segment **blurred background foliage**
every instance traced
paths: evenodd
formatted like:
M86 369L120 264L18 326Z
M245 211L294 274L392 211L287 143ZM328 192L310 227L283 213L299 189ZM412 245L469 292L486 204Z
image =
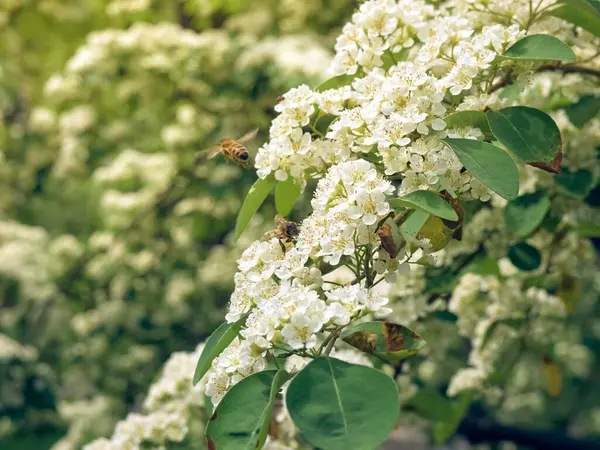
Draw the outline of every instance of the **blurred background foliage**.
M185 0L169 2L153 0L0 0L0 449L46 449L62 438L55 448L78 449L95 437L109 435L118 419L138 408L148 387L169 355L175 351L192 350L220 321L232 287L236 259L242 249L272 226L272 211L255 220L251 230L236 244L230 234L242 200L255 175L217 159L196 168L193 155L225 138L235 138L258 126L262 132L249 147L252 152L265 138L278 95L301 83L314 85L323 79L336 35L357 4L352 0Z

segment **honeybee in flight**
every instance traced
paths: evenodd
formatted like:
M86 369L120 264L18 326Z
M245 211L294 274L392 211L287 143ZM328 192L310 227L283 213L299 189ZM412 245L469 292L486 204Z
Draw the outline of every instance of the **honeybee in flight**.
M233 161L243 168L249 168L249 154L247 149L243 144L255 138L259 130L256 128L238 139L225 139L219 142L218 146L214 148L211 148L200 151L198 155L197 161L207 153L208 153L208 159L212 159L221 154L223 155L225 159Z

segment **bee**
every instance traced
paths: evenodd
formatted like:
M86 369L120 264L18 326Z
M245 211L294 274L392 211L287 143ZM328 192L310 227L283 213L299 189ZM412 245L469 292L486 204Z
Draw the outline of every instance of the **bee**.
M234 139L225 139L219 142L218 147L202 150L198 155L197 161L207 153L208 153L208 159L212 159L221 154L223 155L225 159L233 161L243 168L249 168L249 154L247 149L243 144L253 139L258 134L258 128L247 133L243 136L236 140Z
M298 224L294 222L286 220L286 219L280 216L276 216L275 221L275 229L272 231L266 233L263 237L263 239L270 239L274 237L278 239L282 243L282 247L285 247L285 244L288 244L294 242L299 234L300 230Z

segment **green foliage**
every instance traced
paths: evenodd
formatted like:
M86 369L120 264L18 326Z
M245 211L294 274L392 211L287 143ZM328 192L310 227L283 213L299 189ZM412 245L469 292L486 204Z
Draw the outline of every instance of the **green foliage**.
M428 420L436 422L452 423L455 419L455 410L452 401L431 388L422 388L407 401L405 405L416 412L420 416Z
M270 370L256 373L245 378L233 387L217 407L206 428L206 438L209 443L209 448L225 450L246 450L261 449L266 439L273 408L278 392L289 376L285 371L278 371Z
M430 215L429 213L423 210L419 209L413 211L400 227L400 232L406 239L410 239L415 237L418 233L421 228L426 222Z
M250 221L264 202L275 186L276 181L272 176L264 179L258 179L250 189L238 214L235 231L235 236L237 240L244 231L250 222Z
M357 76L356 74L352 75L343 74L338 76L333 77L325 81L314 89L317 92L323 92L327 90L333 89L337 89L347 85L351 84L352 82Z
M527 162L549 162L553 160L562 146L560 131L551 117L542 111L534 108L518 106L495 111L491 110L486 113L492 131L496 138L521 160Z
M542 259L541 254L538 249L526 243L522 242L511 246L508 250L508 256L514 265L521 270L526 271L532 271L538 268L541 264Z
M399 409L398 392L395 382L388 376L376 369L347 363L333 358L321 357L313 360L292 380L286 395L286 404L291 417L303 437L314 446L330 450L346 450L350 448L358 450L370 450L378 446L390 433L398 420Z
M514 329L518 329L526 323L526 319L522 318L507 318L495 320L492 324L488 326L481 340L480 348L484 348L487 344L492 336L494 332L499 326L503 325L508 326Z
M576 59L574 52L564 43L555 37L550 35L539 34L525 36L509 48L502 56L507 59L524 60L549 60L569 62L574 62Z
M193 384L196 385L206 373L209 369L214 358L220 354L235 338L238 334L245 321L245 317L234 323L223 323L213 332L206 342L205 346L198 361L193 378Z
M542 191L537 192L521 196L516 199L509 202L504 210L504 216L506 224L509 230L524 238L528 236L540 226L550 208L550 201L548 195Z
M595 117L600 113L600 96L594 95L584 95L579 100L579 101L566 107L566 111L570 121L579 128L583 128L585 124Z
M452 405L453 415L451 420L438 422L434 424L433 434L436 443L441 444L447 441L455 432L463 418L467 413L472 401L472 395L469 391L462 394L456 399L452 401Z
M301 194L301 188L298 184L294 182L293 178L289 177L286 181L278 183L275 189L274 199L277 212L280 216L287 217Z
M444 139L445 143L450 146L466 169L479 181L498 194L508 200L516 198L518 194L519 179L517 166L510 156L504 151L498 147L484 142L466 139Z
M587 31L597 36L600 36L600 2L592 0L561 0L557 2L557 7L549 11L548 14L555 16L582 28Z
M426 341L413 331L404 326L380 321L360 323L350 327L343 332L341 336L345 342L366 353L371 354L387 362L394 363L402 360L415 354L426 345Z
M403 197L391 199L388 203L394 208L402 207L411 208L417 208L439 217L453 221L458 220L458 216L450 204L443 199L440 195L430 191L420 190L422 191L415 191L405 195Z
M483 132L485 137L489 139L493 137L485 112L479 111L458 111L449 115L444 118L448 129L465 127L468 126L478 128Z
M581 169L574 171L566 169L556 176L556 182L564 191L573 196L579 198L585 198L592 190L596 184L597 181L591 172L585 169Z

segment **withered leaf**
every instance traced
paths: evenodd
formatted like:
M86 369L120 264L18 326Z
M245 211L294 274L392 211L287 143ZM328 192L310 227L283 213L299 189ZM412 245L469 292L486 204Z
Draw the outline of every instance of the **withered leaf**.
M561 173L561 166L563 158L563 154L560 149L555 158L550 162L530 162L526 164L543 170L550 173L559 174Z

